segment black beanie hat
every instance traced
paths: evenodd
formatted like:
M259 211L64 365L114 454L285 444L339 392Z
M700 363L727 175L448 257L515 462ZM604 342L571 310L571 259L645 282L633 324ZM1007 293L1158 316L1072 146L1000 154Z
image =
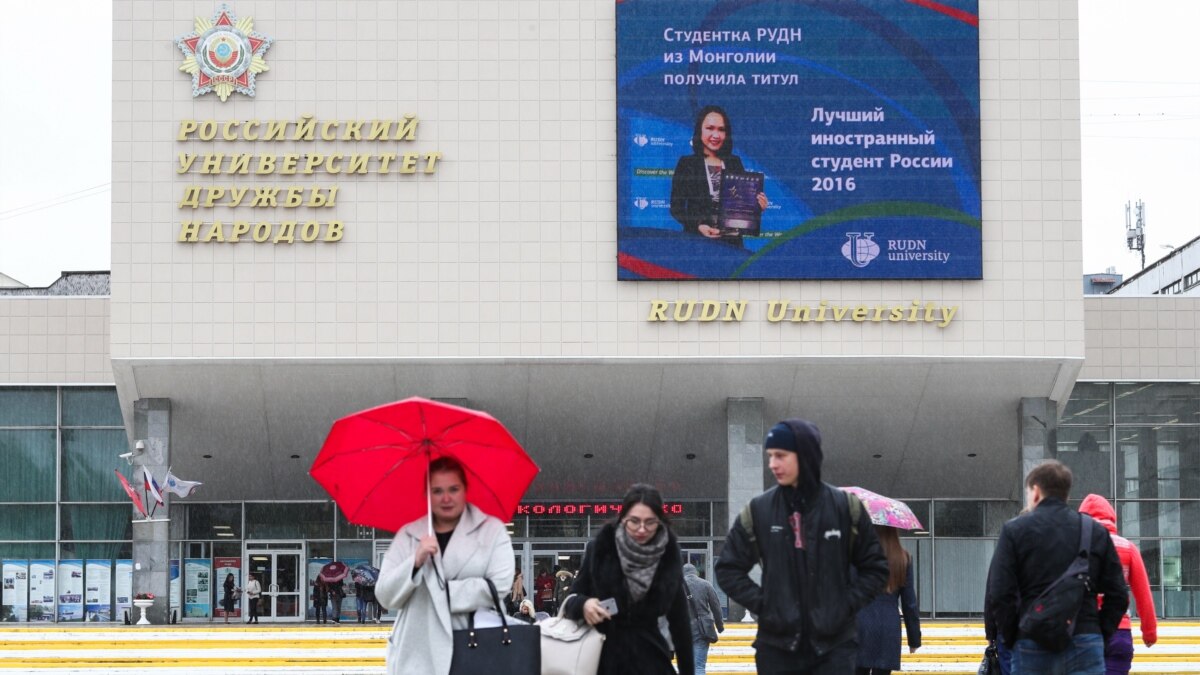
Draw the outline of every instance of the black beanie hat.
M798 453L799 449L794 432L790 426L783 422L779 422L769 430L763 445L764 449L778 449Z

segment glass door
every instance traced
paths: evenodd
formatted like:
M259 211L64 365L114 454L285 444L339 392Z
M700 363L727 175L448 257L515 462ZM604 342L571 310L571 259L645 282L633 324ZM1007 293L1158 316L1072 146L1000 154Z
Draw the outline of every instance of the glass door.
M262 594L259 600L259 622L298 622L303 620L306 603L307 582L303 571L304 541L276 542L261 542L251 541L246 544L244 568L256 576L262 588ZM249 616L249 608L244 608L244 616Z
M526 573L529 593L533 598L537 610L553 615L557 612L558 603L565 599L575 573L581 568L584 551L580 548L565 544L535 544L531 556L530 569ZM557 547L549 551L545 547Z

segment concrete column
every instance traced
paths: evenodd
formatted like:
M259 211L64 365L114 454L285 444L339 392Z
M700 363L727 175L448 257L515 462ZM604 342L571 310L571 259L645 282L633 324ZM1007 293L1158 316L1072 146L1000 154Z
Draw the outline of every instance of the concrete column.
M133 594L152 593L158 600L147 612L148 619L155 624L169 623L169 512L170 498L164 494L164 505L157 508L153 519L148 521L135 520L133 526L133 557L134 563ZM146 466L162 486L162 479L169 465L170 399L140 399L134 402L134 440L143 442L145 449L134 457L135 466ZM133 483L140 486L142 479L139 471L133 475ZM146 507L151 508L153 501L152 497ZM135 612L134 619L141 614Z
M1056 459L1057 403L1047 398L1021 398L1019 410L1019 428L1021 447L1020 460L1021 464L1020 483L1017 487L1018 500L1023 504L1024 494L1024 481L1029 472L1040 463L1048 459Z
M728 503L728 525L732 525L743 507L753 497L764 491L764 464L762 443L765 433L763 415L763 398L729 398L727 402L727 446L729 471L727 487Z
M762 443L764 437L763 398L728 398L727 403L727 439L728 475L727 488L728 510L728 527L732 525L749 499L763 492L764 482L764 465ZM729 621L741 621L745 616L747 610L729 598ZM751 573L752 579L759 580L759 568L755 567ZM715 528L720 526L714 522Z

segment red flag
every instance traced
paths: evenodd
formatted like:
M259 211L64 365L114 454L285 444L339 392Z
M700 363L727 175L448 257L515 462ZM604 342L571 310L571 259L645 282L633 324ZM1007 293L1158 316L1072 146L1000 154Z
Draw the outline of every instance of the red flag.
M124 475L118 470L114 470L124 489L138 511L145 518L149 517L140 497L131 486Z

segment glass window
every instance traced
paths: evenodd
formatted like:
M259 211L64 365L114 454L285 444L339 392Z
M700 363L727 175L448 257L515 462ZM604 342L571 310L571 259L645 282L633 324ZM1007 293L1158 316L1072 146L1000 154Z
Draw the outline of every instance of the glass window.
M1127 498L1200 498L1200 427L1118 427L1117 432L1118 459L1117 463L1118 495Z
M11 426L27 427L32 426L57 426L57 411L56 390L51 388L0 387L0 427Z
M111 560L132 558L132 542L113 541L115 542L63 542L61 549L61 559L106 559Z
M334 543L331 541L308 541L307 546L308 558L323 558L334 559Z
M112 387L72 387L63 389L63 426L69 427L80 426L107 426L124 427L116 389Z
M343 511L340 509L336 509L337 517L337 537L341 539L358 539L391 538L394 533L388 533L383 530L359 525L352 523L347 520Z
M242 516L240 503L186 504L186 539L195 540L240 540L242 536Z
M1116 385L1116 424L1161 424L1200 423L1200 385L1185 383L1141 383Z
M55 540L55 504L9 504L0 506L0 540Z
M337 542L337 548L336 555L338 560L347 561L371 561L371 555L373 542L368 541L344 540Z
M249 502L245 504L246 539L333 539L334 515L332 502L315 503L259 503Z
M1200 502L1194 501L1119 501L1118 516L1118 532L1127 538L1138 537L1193 537L1200 536Z
M1001 501L934 501L934 535L938 537L980 537L997 535L1005 522L1018 514L1020 508L1015 502Z
M43 543L0 543L0 559L45 559L54 560L56 554L54 542L45 542Z
M0 430L0 464L3 468L4 480L0 480L0 502L51 501L57 499L56 480L56 432L52 430Z
M1056 457L1070 468L1073 475L1071 495L1080 499L1092 492L1112 499L1112 455L1110 427L1059 427L1054 434L1056 453Z
M66 540L92 540L107 541L132 539L132 528L133 508L127 504L63 504L61 508L62 524L61 539Z
M1108 425L1112 423L1111 390L1111 384L1077 383L1072 392L1060 420L1060 425L1087 424L1095 424Z
M529 518L529 534L530 538L547 537L567 537L584 538L588 537L587 523L588 517L550 517L541 516Z
M922 525L924 529L913 532L909 534L915 535L919 533L928 534L928 530L931 522L930 517L930 502L926 500L917 500L904 500L904 502L912 511Z
M62 433L64 473L62 487L63 501L119 501L128 498L113 472L120 471L140 493L143 479L140 467L132 467L118 456L129 450L124 430L64 429Z

